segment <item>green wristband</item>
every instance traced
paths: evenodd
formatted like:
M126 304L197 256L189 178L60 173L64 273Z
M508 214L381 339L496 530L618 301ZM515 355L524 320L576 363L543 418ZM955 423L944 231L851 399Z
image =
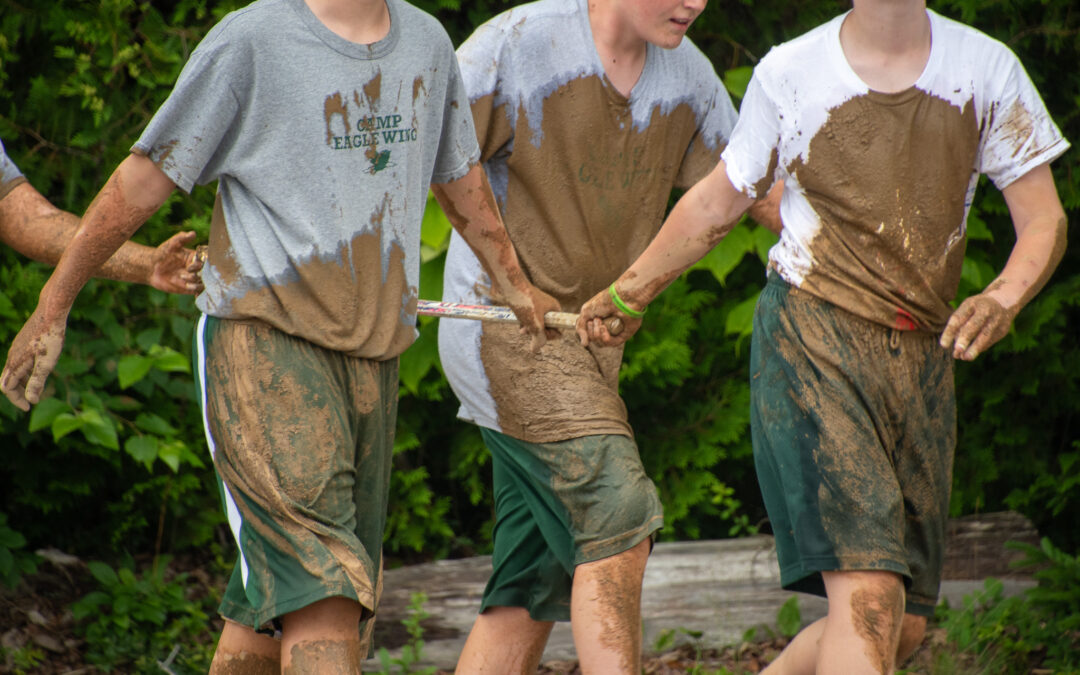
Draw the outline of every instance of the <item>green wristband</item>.
M638 311L631 308L620 298L616 290L614 281L609 287L609 294L616 307L623 313L632 318L642 318L647 310Z

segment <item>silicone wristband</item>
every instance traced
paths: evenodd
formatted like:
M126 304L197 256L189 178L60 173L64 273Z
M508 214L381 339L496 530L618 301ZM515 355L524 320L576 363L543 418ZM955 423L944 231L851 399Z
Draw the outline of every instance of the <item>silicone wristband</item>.
M609 294L616 307L623 313L632 318L642 318L647 310L638 311L631 308L620 298L616 290L614 281L609 287Z

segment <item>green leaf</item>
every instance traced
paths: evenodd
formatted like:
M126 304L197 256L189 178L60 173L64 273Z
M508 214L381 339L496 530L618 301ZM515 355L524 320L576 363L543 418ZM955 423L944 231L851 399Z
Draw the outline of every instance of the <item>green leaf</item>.
M135 423L136 427L149 433L165 437L173 436L177 434L178 430L157 414L150 413L140 413L136 418Z
M740 224L730 232L703 258L690 269L705 269L711 272L718 282L723 285L731 271L735 269L747 254L755 251L755 240L745 225Z
M51 426L56 417L63 413L71 411L71 407L65 402L55 398L51 397L39 401L39 403L35 405L31 413L28 428L31 433Z
M89 561L87 566L92 576L100 582L103 586L110 587L116 586L118 582L118 578L116 572L106 563L99 561Z
M149 470L152 466L154 461L158 455L158 447L159 443L157 438L153 436L136 436L127 439L124 446L125 452L137 461L143 464Z
M111 420L103 416L98 410L88 409L78 414L79 418L84 420L84 424L80 429L84 437L94 444L114 450L119 450L119 443L116 429Z
M76 430L80 429L86 424L85 420L70 413L61 413L54 418L51 424L51 429L53 436L55 442Z
M120 359L117 367L118 381L121 388L125 389L144 378L155 364L155 360L141 355L129 355Z
M751 297L735 306L729 313L725 322L725 334L730 335L747 336L752 333L753 317L760 291Z
M158 451L158 458L162 460L174 473L179 471L181 460L185 453L186 447L182 441L177 440L159 444Z
M753 68L750 66L742 66L725 71L723 77L724 84L730 94L737 99L743 98L753 73Z
M428 198L422 220L421 235L421 242L432 250L434 255L445 251L448 246L452 226L433 194L429 191Z
M150 355L153 359L153 367L159 370L167 372L180 372L191 373L190 361L186 356L171 348L157 345L150 350Z
M783 635L790 638L795 636L802 627L801 613L798 604L798 597L793 595L781 606L777 616L777 624L779 629Z

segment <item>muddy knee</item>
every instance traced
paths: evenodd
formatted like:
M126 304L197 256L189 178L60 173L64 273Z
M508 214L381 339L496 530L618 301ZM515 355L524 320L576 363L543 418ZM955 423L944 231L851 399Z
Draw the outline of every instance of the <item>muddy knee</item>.
M885 673L891 672L896 658L901 626L903 620L904 594L903 586L898 576L891 574L882 574L866 580L851 595L852 620L856 631L867 643L868 655L873 662L880 665L880 672Z

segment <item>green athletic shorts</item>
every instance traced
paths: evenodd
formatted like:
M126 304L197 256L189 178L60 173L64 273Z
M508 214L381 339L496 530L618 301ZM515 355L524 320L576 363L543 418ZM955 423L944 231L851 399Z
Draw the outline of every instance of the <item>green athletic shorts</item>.
M195 343L196 382L208 442L228 520L241 552L219 610L226 618L262 631L278 617L336 595L356 600L363 606L365 619L373 614L381 588L381 547L385 522L397 401L398 371L396 359L380 362L343 355L279 331L262 322L225 320L203 316L196 326ZM369 631L374 622L366 621L361 631Z
M623 435L593 435L565 441L539 444L526 442L486 428L480 430L492 456L496 521L494 533L493 572L482 597L481 612L493 606L525 607L536 621L569 621L572 580L575 567L629 550L663 526L662 507L654 484L645 473L634 440Z
M931 617L939 592L956 431L952 357L930 332L898 331L864 320L787 284L772 273L755 310L751 359L751 424L756 470L775 538L783 588L825 595L821 571L856 570L887 570L902 575L907 586L907 612Z

